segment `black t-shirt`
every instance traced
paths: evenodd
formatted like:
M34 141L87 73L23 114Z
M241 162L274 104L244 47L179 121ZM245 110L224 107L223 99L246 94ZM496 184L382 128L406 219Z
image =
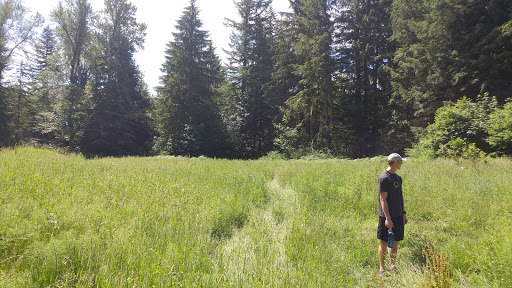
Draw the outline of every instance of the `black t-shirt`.
M388 209L391 217L399 217L403 215L404 208L403 207L402 182L401 178L397 173L393 174L386 170L380 174L378 179L379 185L379 216L386 217L381 206L380 197L380 192L387 192L387 199Z

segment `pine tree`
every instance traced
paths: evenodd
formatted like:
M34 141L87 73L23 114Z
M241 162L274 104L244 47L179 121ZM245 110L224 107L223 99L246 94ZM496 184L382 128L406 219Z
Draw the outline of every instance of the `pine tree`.
M298 41L298 28L293 13L285 12L281 12L279 18L278 16L275 22L275 39L273 42L272 52L275 65L272 75L271 92L271 106L278 111L284 110L286 100L295 94L298 88L298 83L300 80L300 75L296 75L294 72L293 65L298 64L298 56L294 53L293 44Z
M235 4L241 18L240 22L229 20L228 25L234 29L231 38L231 50L228 54L230 62L230 75L229 80L235 84L235 98L237 110L233 117L235 146L238 157L249 158L256 158L261 156L272 149L273 136L272 111L270 104L271 97L269 87L273 70L272 50L273 42L273 20L274 16L270 5L272 1L264 0L243 0Z
M289 12L282 12L276 17L275 26L275 40L273 43L272 52L275 65L269 90L272 97L269 99L273 110L274 119L275 135L274 143L275 149L287 157L292 157L291 153L298 151L298 134L294 124L293 119L289 119L290 110L286 106L286 101L296 94L299 89L301 76L295 73L294 68L299 62L298 57L294 51L294 43L298 42L299 28L294 18L294 14Z
M332 148L331 136L333 104L333 84L332 79L334 72L334 63L331 54L333 26L329 12L330 6L326 0L297 0L291 2L297 27L298 37L292 48L298 64L293 64L293 73L300 77L295 95L287 100L287 125L298 132L298 144L313 153L318 149L328 149Z
M58 56L56 33L50 26L46 26L33 46L33 53L31 56L31 80L29 84L31 93L35 101L35 109L36 113L32 136L34 142L41 144L49 144L59 146L64 143L61 131L64 130L63 121L59 121L57 110L59 90L65 83L64 75L59 68L63 66Z
M3 73L7 66L7 59L4 55L6 54L6 50L5 39L0 37L0 147L3 147L9 145L10 132L8 124L9 122L7 101L6 100L6 91L5 87L1 84L3 81L2 77Z
M339 94L337 114L335 140L340 150L352 157L366 157L386 152L384 128L388 128L386 124L390 116L389 104L392 89L389 71L396 48L395 44L389 40L392 35L392 28L390 22L392 0L382 1L345 0L338 3L338 11L336 19L336 52L339 71L338 84Z
M86 128L81 147L83 152L87 154L107 156L143 155L149 153L149 146L148 142L151 138L149 120L147 113L150 103L141 78L141 74L133 59L136 49L143 47L146 25L137 23L135 18L136 8L126 0L107 0L105 9L97 28L95 54L95 59L91 63L92 80L89 89L93 104L93 111Z
M56 37L55 33L50 26L46 26L41 33L41 34L37 41L34 45L35 65L34 69L34 73L39 73L48 69L51 64L50 60L56 51L57 48Z
M217 108L214 101L214 88L220 84L220 64L209 39L207 31L201 30L202 25L195 0L191 0L175 27L177 32L173 34L174 40L167 45L166 56L166 61L163 65L161 81L163 85L159 90L158 97L158 128L160 135L155 146L156 152L174 155L207 156L227 157L226 137Z
M34 100L28 91L25 81L26 65L22 62L17 70L18 83L7 88L6 90L7 98L11 108L9 118L12 119L10 129L12 132L12 144L17 145L21 145L27 143L31 140L31 135L30 133L34 124L35 109L34 104Z
M422 0L408 1L398 0L393 3L393 38L401 45L394 59L395 65L392 75L394 91L392 100L401 111L397 120L407 124L414 131L422 131L428 124L433 123L436 111L447 102L454 102L464 96L473 99L486 92L496 95L501 103L510 95L512 72L512 43L506 29L511 20L512 2L504 0L471 1L426 1Z

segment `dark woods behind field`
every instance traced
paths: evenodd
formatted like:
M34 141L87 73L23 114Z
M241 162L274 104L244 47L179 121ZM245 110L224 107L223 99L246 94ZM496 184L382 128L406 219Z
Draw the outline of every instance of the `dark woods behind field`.
M420 152L433 156L501 155L512 154L510 145L503 144L510 134L511 109L502 108L512 89L512 2L502 0L470 1L404 1L312 0L290 1L291 13L274 12L270 0L236 0L240 21L226 20L232 30L227 63L221 63L201 19L195 0L184 10L171 35L161 35L169 39L157 94L152 97L134 59L134 53L143 47L146 25L135 21L136 8L129 1L105 0L108 10L94 11L86 0L68 0L55 7L48 22L28 14L18 0L0 0L0 81L0 147L27 144L47 145L64 148L91 156L112 156L164 154L252 159L269 154L279 157L296 158L309 154L357 158L402 151L418 143ZM468 103L476 103L479 95L488 95L494 107L459 109L438 127L425 129L435 122L438 109L465 97ZM493 123L486 119L468 118L464 111L484 116L501 110L494 119L502 120L501 126L481 125L471 135L464 134L464 123ZM13 54L25 55L20 63L13 61ZM36 33L36 27L45 27L40 33Z

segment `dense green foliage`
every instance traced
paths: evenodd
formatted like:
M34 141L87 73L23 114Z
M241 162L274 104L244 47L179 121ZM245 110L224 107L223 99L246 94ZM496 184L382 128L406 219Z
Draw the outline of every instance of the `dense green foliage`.
M227 147L226 134L221 124L221 119L214 101L214 88L218 86L220 81L220 62L214 51L208 32L202 29L202 23L199 17L199 11L194 0L192 0L175 27L177 31L174 35L174 40L167 45L166 58L162 70L165 74L161 78L162 83L157 100L158 121L157 122L159 134L155 146L156 152L169 155L212 156L227 157Z
M484 157L487 153L499 156L507 155L511 156L510 143L510 139L512 139L512 128L511 124L512 114L510 102L501 109L498 105L496 98L484 97L479 97L477 102L473 102L467 98L463 98L453 105L443 107L437 111L435 118L435 122L427 127L425 135L413 149L411 152L417 156L422 156L430 158L443 157L459 158L459 157L472 159Z
M497 153L508 155L512 155L512 102L510 102L505 105L503 109L499 109L495 111L490 115L489 120L489 132L488 143L494 148Z
M61 51L60 56L64 60L53 64L64 66L65 81L54 83L59 85L58 100L59 109L57 114L58 122L64 136L65 143L71 150L75 150L80 144L86 122L87 110L91 108L91 104L86 97L85 89L87 81L88 69L84 59L85 51L91 46L92 38L92 24L93 12L91 4L84 0L68 0L59 4L52 13L53 21L58 25L56 30L60 44Z
M273 27L274 14L271 10L271 1L265 0L243 0L235 4L242 19L238 22L230 20L229 25L233 30L231 37L231 48L229 52L228 82L233 84L230 91L233 96L230 104L235 108L233 113L227 117L227 124L230 129L237 158L255 158L260 157L272 150L274 137L272 120L273 114L272 102L274 90L270 88L274 68L271 50L274 44Z
M501 103L510 96L512 66L510 65L512 54L512 42L504 29L511 18L512 2L505 0L497 0L481 1L477 0L463 1L445 1L441 0L421 1L395 0L393 4L392 20L393 28L393 39L399 43L399 49L394 57L395 64L392 75L393 93L393 101L402 108L398 120L408 122L410 127L424 127L433 122L436 111L448 101L455 102L464 96L474 100L479 95L488 92L492 96L496 96Z
M0 0L0 87L0 146L10 146L25 143L47 144L93 155L109 156L160 154L244 158L258 158L271 152L295 158L310 154L357 158L404 151L419 142L439 141L421 138L443 123L433 125L438 109L464 98L474 101L487 93L501 106L510 98L512 70L512 3L507 0L434 1L420 0L290 0L290 12L273 11L271 0L240 0L234 2L239 20L225 20L232 31L226 62L222 64L207 31L202 27L201 12L194 0L184 10L171 35L162 69L161 85L152 99L132 55L139 49L143 49L145 25L138 23L135 17L136 8L127 0L108 0L103 10L93 11L87 0L65 0L54 8L49 24L36 38L33 31L42 21L36 16L30 16L20 0ZM440 141L450 152L431 153L438 156L458 156L483 152L492 155L511 154L506 141L507 123L498 126L484 125L464 136ZM16 62L11 56L15 49L35 52L26 56L27 61ZM5 73L9 67L16 72L7 79ZM488 139L472 132L493 136Z
M87 154L108 156L143 155L148 153L152 136L149 118L146 114L150 106L149 98L144 88L142 79L133 58L136 49L143 46L146 25L137 23L135 17L136 7L123 0L107 0L103 18L99 21L98 30L96 34L95 61L89 69L92 76L88 87L93 108L81 142L82 152Z
M335 22L337 29L335 35L337 62L339 69L337 106L337 119L333 132L338 152L344 152L343 146L347 150L342 154L359 157L384 153L391 150L397 151L403 148L405 143L409 143L411 139L397 138L400 133L390 121L392 114L397 109L390 102L392 92L389 71L396 48L395 42L390 40L393 33L391 25L391 1L371 1L346 0L339 1L338 14Z
M26 53L27 63L21 62L15 76L15 84L3 82L0 109L2 146L17 145L29 142L67 148L72 151L81 151L90 155L141 155L149 153L153 134L148 114L150 106L149 94L146 89L133 57L136 50L143 47L145 25L137 23L135 17L136 8L125 0L105 0L105 9L96 13L87 0L63 0L52 11L51 20L55 25L47 26L36 40L32 42L35 26L41 22L38 15L30 18L21 0L0 1L3 18L1 41L15 47L1 55L12 66L15 62L11 55L14 48L27 48L27 43L33 43L32 53Z
M403 177L405 202L409 220L404 241L399 244L398 271L382 279L378 278L377 241L376 237L377 215L376 177L386 166L385 159L309 161L240 161L174 157L102 159L87 160L80 156L24 148L0 152L0 287L7 287L188 287L381 287L418 287L424 282L423 269L426 262L421 252L427 248L426 237L444 253L453 286L476 287L509 287L512 283L512 227L511 160L495 159L484 162L443 160L421 161L410 158L398 173Z
M21 62L13 67L11 62L13 54L18 53L22 48L23 44L33 38L37 27L41 24L42 18L40 14L32 15L28 15L28 9L24 6L20 0L2 0L0 3L0 146L8 146L16 143L29 135L29 132L25 124L31 121L31 113L25 113L23 120L21 110L29 110L32 104L31 101L27 101L27 92L24 87L26 75L25 63ZM19 77L6 86L5 83L9 68L16 68Z
M332 76L334 72L334 62L331 56L331 52L333 25L329 13L329 6L326 0L307 0L305 1L294 1L290 2L294 13L292 19L295 25L297 36L292 46L296 62L291 64L293 74L298 75L299 79L295 86L294 94L286 102L286 123L287 127L294 130L297 148L304 148L313 153L320 148L331 148L331 134L329 130L333 128L333 95L334 89L332 81Z

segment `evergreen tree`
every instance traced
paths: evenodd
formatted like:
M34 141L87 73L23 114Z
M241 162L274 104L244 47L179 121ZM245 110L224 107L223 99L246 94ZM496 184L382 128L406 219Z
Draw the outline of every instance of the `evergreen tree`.
M300 77L298 89L294 96L287 100L287 113L290 120L289 124L298 131L299 145L308 149L313 154L317 149L332 148L331 136L333 104L333 84L332 79L334 72L334 64L331 53L333 26L329 12L330 6L326 0L299 0L290 2L294 12L294 18L298 26L298 38L293 48L298 61L293 67L293 72Z
M105 0L106 6L98 25L96 34L97 44L95 58L91 65L92 82L89 88L94 108L86 129L82 143L82 151L87 154L107 156L145 155L151 146L147 143L151 137L149 121L147 114L150 102L145 91L140 72L134 61L133 56L137 48L143 48L146 25L137 23L135 18L136 8L126 0Z
M465 56L462 64L460 64L463 75L468 75L467 80L462 91L473 99L476 99L480 94L485 93L495 96L502 103L511 96L512 84L512 43L510 35L507 31L507 27L512 21L512 2L508 0L490 0L488 1L469 1L468 6L464 7L463 22L453 21L466 28L462 33L468 33L470 40L460 34L453 33L458 36L459 43L458 47L470 50L461 54ZM455 11L461 7L454 7Z
M7 116L10 121L8 123L8 128L11 133L8 139L6 139L9 145L21 145L30 142L30 134L34 120L35 109L34 104L34 100L29 93L27 84L29 77L29 69L27 64L22 61L17 66L13 75L11 76L14 80L10 81L9 86L5 88L5 94L7 107L9 107Z
M281 12L279 17L275 22L275 38L272 49L273 61L275 64L274 70L272 74L271 93L271 106L274 107L275 113L284 110L286 100L293 96L297 92L300 76L294 73L293 65L298 64L298 56L294 53L293 44L298 41L298 26L294 18L293 13L285 12Z
M9 145L10 132L8 127L9 119L7 114L8 112L8 108L6 98L6 89L2 84L3 80L2 78L3 72L7 66L7 59L4 55L6 54L6 50L5 39L0 38L0 147Z
M269 87L273 70L272 50L273 42L273 20L274 16L270 5L272 1L264 0L242 0L235 4L241 18L240 22L229 20L228 25L234 29L231 38L231 50L228 54L231 66L229 80L234 82L235 88L236 113L233 117L235 146L238 157L249 158L256 158L261 156L272 149L273 136L272 111L270 104L271 97Z
M61 132L64 128L57 114L59 88L65 85L65 79L64 75L60 69L62 65L57 49L57 41L55 31L48 26L46 26L33 46L33 52L32 56L30 89L35 101L36 120L34 124L32 136L34 141L41 144L50 144L60 146L64 141Z
M214 101L214 88L220 84L220 64L205 30L201 30L202 25L195 0L191 0L175 27L177 32L173 34L174 40L167 45L166 58L162 71L164 74L161 79L163 86L159 88L158 101L158 128L160 135L154 148L159 152L172 155L209 156L227 156L226 137L217 108Z
M411 1L395 0L393 6L393 37L401 45L394 59L396 66L392 74L394 91L393 102L397 104L401 111L397 120L407 124L414 131L421 130L434 120L435 112L447 102L454 102L464 96L474 99L480 94L488 92L496 96L501 103L510 95L512 72L512 43L507 28L511 20L512 2L506 0L468 1L443 1L439 0L429 1L419 0Z
M55 33L50 26L46 26L41 33L40 37L39 37L34 45L35 66L33 69L35 74L40 73L46 70L50 67L51 63L51 58L55 53L57 48L56 37Z
M299 29L293 13L285 12L281 12L275 22L275 41L272 49L273 59L275 66L272 74L272 78L269 95L271 95L270 102L273 109L275 133L274 146L279 152L288 157L292 157L291 153L298 152L298 133L293 124L285 114L290 112L286 108L286 101L296 94L299 89L301 76L294 72L294 65L298 64L298 57L294 51L294 43L298 42Z
M293 44L293 50L298 64L293 64L293 73L300 77L295 94L287 100L286 116L288 127L297 131L298 145L308 149L313 154L315 150L324 148L331 149L331 132L333 120L333 84L332 79L334 72L334 63L331 54L333 26L329 12L330 7L327 0L298 0L290 2L294 12L294 18L298 31L297 41Z
M338 3L338 13L336 19L336 52L339 72L338 83L337 113L335 113L336 120L334 136L338 149L352 157L365 157L385 152L389 148L398 149L392 140L385 141L384 127L392 131L386 124L390 116L389 103L392 91L389 70L396 49L394 43L389 40L392 35L392 30L390 21L392 0L382 1L345 0ZM390 142L392 147L386 147L385 142Z

